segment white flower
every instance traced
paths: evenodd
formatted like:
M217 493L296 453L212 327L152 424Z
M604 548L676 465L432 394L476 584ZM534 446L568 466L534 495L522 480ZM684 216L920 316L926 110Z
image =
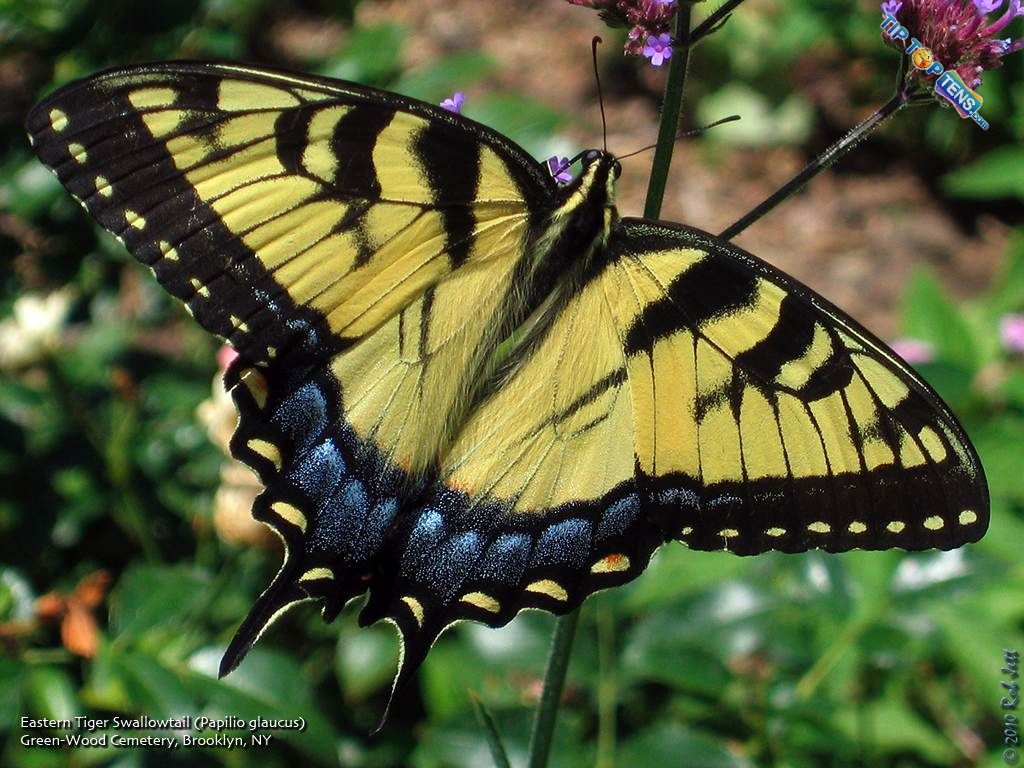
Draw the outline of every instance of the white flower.
M12 316L0 322L0 369L13 369L33 364L58 347L60 342L61 332L70 308L72 292L69 288L64 288L46 295L28 294L17 299L14 304Z

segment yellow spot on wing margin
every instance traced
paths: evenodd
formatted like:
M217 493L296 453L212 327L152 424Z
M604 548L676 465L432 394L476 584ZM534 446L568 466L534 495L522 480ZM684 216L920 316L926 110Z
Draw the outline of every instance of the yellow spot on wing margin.
M494 597L478 591L465 594L461 597L461 601L477 607L492 613L498 613L500 610L500 604Z
M812 532L823 534L829 533L831 531L831 527L829 524L822 521L817 521L808 525L807 529Z
M190 283L199 295L205 298L209 297L210 293L208 288L204 285L196 278L191 278Z
M256 438L252 438L246 443L247 447L260 456L272 462L277 470L280 471L282 464L282 458L279 449L274 444L262 439Z
M72 157L77 163L82 164L87 161L87 152L84 146L76 142L73 142L68 145L68 150Z
M266 380L260 372L252 368L250 368L240 374L240 380L246 387L255 401L260 410L265 408L268 395Z
M905 529L906 525L903 521L892 521L887 524L886 529L893 533L901 533Z
M868 529L864 522L858 521L854 521L849 524L848 528L849 532L856 534L864 533Z
M306 571L299 579L301 581L310 581L326 579L333 579L333 573L330 568L322 567L317 567Z
M593 564L591 568L591 573L607 573L627 571L630 567L630 561L627 555L619 553L615 553L607 556Z
M68 122L66 114L61 109L52 109L49 114L52 129L57 132L63 131L67 127Z
M924 522L924 527L930 530L934 531L942 529L944 526L944 520L939 516L929 516Z
M177 261L179 257L175 247L166 241L161 240L159 243L159 247L164 257L165 258L172 261Z
M963 510L960 514L958 520L961 525L969 525L975 523L978 518L977 514L972 510Z
M401 601L406 604L414 617L418 625L422 626L424 618L424 611L420 602L415 598L411 596L405 596L400 599Z
M300 509L289 503L280 501L272 503L271 508L279 517L296 526L304 533L307 527L307 520L304 514Z
M526 591L545 595L559 601L565 602L568 598L568 594L565 589L561 585L554 581L549 579L544 579L532 583L526 586Z

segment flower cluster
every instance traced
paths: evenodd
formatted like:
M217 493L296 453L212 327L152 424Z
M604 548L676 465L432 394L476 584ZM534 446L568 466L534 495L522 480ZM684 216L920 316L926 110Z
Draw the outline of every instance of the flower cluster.
M1006 8L1002 9L1005 0L887 0L880 5L883 13L892 15L932 52L936 60L942 62L948 70L954 70L970 88L981 86L983 72L1001 66L1001 58L1024 47L1024 39L1014 40L1010 37L1000 37L1009 23L1016 17L1024 14L1023 0L1009 0ZM895 41L889 41L894 45L901 45Z
M642 55L648 59L654 67L660 66L671 57L671 22L677 11L678 3L674 0L568 0L571 4L593 8L599 11L601 17L609 26L630 28L625 46L625 53L633 55Z

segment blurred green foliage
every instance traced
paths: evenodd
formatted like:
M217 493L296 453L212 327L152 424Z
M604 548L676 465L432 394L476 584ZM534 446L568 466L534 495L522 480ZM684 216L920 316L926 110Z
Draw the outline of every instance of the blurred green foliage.
M152 6L123 2L8 0L0 5L0 64L19 73L3 85L0 113L0 337L22 357L0 360L0 764L14 768L65 766L223 765L482 766L492 759L467 691L477 692L503 734L514 762L522 764L552 623L550 615L524 614L500 632L465 624L442 636L381 735L368 736L380 715L399 649L388 626L358 630L350 610L329 628L306 606L283 617L237 671L218 681L216 665L231 634L280 560L274 549L227 532L212 515L224 460L195 415L211 394L216 346L109 237L93 226L29 152L19 125L29 105L53 87L112 64L173 57L240 58L346 77L436 102L496 71L500 64L484 51L461 49L414 71L404 71L401 51L413 32L395 23L353 26L354 0L316 0L282 5L263 0L204 0ZM1024 363L1000 344L998 325L1005 314L1024 311L1024 234L1011 247L1003 275L989 294L958 306L931 275L922 272L905 288L904 331L934 348L935 359L919 366L964 420L987 469L993 497L993 527L982 543L957 552L737 557L665 547L639 581L589 600L584 611L554 749L555 766L621 765L750 766L961 766L997 763L1001 749L999 670L1003 647L1024 647L1024 471ZM797 85L807 65L851 74L843 97L856 104L877 104L886 94L894 54L879 44L872 13L843 1L747 5L694 57L693 92L710 118L741 111L745 119L727 139L747 145L811 142L833 129ZM886 135L923 168L940 156L951 170L941 187L953 198L1022 200L1023 87L1002 71L986 78L988 137L964 128L943 109L920 110ZM19 718L81 715L305 717L305 731L275 731L271 749L230 752L214 748L160 754L111 749L66 751L22 747ZM544 156L565 143L556 134L574 119L517 93L503 92L471 100L467 112ZM267 29L289 14L339 27L340 45L291 60L274 52ZM112 574L112 590L94 599L82 580L99 570ZM93 658L77 656L68 637L95 641ZM643 62L616 59L614 73ZM28 294L51 295L50 303L24 300Z

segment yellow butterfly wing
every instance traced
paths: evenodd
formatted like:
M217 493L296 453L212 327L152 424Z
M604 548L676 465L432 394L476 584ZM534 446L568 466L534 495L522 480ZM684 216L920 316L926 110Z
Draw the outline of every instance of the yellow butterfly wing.
M538 325L495 390L472 414L443 459L438 485L405 521L397 581L372 589L367 618L389 617L403 628L407 657L414 665L442 628L464 617L500 626L526 606L566 613L594 590L619 584L640 574L657 546L674 538L694 549L723 550L746 555L767 551L952 548L981 538L988 524L988 492L980 462L957 421L923 380L867 331L820 297L751 255L709 234L676 225L627 218L616 226L601 263L548 322Z
M327 358L368 340L335 371L352 391L352 415L362 434L377 433L398 463L423 469L443 441L446 421L466 398L483 357L471 351L498 343L515 268L526 252L535 214L549 204L554 184L539 165L498 133L439 108L352 84L224 64L172 63L110 71L60 90L33 110L27 125L38 154L91 214L154 271L163 286L185 303L202 326L228 340L249 362L285 366ZM411 439L401 425L423 421L418 433L436 435L434 440ZM413 378L419 391L415 403L403 401Z

